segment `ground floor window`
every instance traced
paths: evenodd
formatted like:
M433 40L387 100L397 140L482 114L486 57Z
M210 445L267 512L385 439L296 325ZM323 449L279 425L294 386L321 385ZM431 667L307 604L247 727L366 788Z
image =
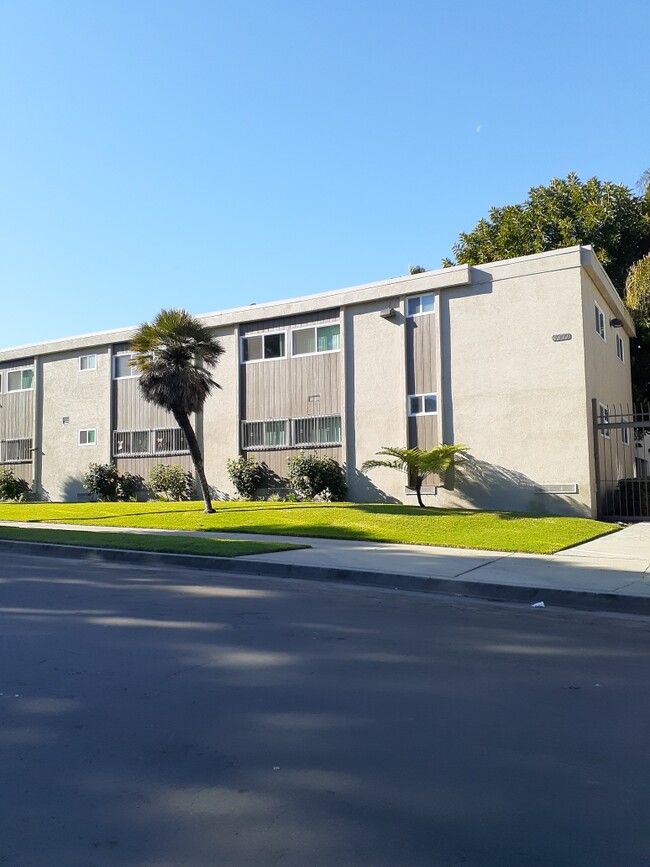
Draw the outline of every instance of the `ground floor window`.
M163 456L168 455L188 454L189 450L184 433L179 427L172 428L129 430L113 431L113 457L119 457Z
M330 416L307 417L290 419L242 421L242 449L247 450L258 450L293 447L297 448L313 446L340 445L342 441L341 422L341 415L328 415Z
M31 438L23 438L21 439L12 439L0 440L0 464L11 463L24 463L31 462L33 450L32 445L33 442Z

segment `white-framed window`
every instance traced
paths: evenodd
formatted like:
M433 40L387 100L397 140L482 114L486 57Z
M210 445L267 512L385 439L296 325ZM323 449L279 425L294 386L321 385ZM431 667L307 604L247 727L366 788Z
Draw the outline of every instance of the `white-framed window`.
M324 325L292 329L292 356L299 356L319 353L340 351L340 322Z
M609 424L609 411L606 405L601 404L599 405L600 419L601 423L605 424L605 425ZM602 436L606 438L610 438L610 431L604 427L601 431Z
M437 394L421 394L417 395L408 395L408 412L409 416L428 415L433 415L437 413Z
M617 333L616 336L616 354L620 361L624 363L624 342L622 337Z
M341 428L341 419L340 415L314 416L286 419L242 421L242 449L247 450L260 450L286 448L302 448L310 446L340 446L342 441Z
M0 440L0 464L9 463L27 463L32 461L32 438L25 438L23 439L14 439Z
M83 372L96 370L97 358L96 354L91 354L87 355L83 355L79 357L79 370Z
M424 294L426 295L414 296L407 298L406 307L407 317L411 317L433 313L435 306L435 298L434 294Z
M182 429L176 428L128 430L119 430L113 431L112 439L113 457L177 455L190 452Z
M292 420L292 446L333 445L340 445L342 441L341 432L341 415L331 415L330 416L306 417Z
M33 366L30 366L6 371L6 392L26 391L34 389L34 370Z
M92 446L96 445L96 429L84 429L79 431L79 446Z
M243 363L253 362L274 359L278 359L286 357L286 332L283 331L279 332L273 332L265 334L241 337L242 351L241 355Z
M242 421L242 448L247 449L270 449L286 447L289 443L288 436L289 419L278 419L280 420Z
M621 440L623 444L629 446L630 443L629 428L621 428Z
M140 375L140 371L129 363L134 356L132 352L122 352L120 353L116 353L113 358L113 379L119 379L137 377Z
M595 319L595 325L596 331L602 339L604 341L606 341L605 315L603 311L595 301L594 305Z

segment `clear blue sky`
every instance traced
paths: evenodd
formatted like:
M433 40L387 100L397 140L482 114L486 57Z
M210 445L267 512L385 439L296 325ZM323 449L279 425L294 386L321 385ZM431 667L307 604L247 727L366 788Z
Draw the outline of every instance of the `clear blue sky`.
M432 0L306 0L230 2L190 0L3 0L0 7L0 348L127 325L150 319L162 306L183 306L196 313L339 288L405 274L410 263L437 269L460 232L470 230L490 206L523 201L530 187L575 170L583 180L592 175L633 186L650 163L649 65L647 47L650 10L646 0L524 3L519 0L436 2Z

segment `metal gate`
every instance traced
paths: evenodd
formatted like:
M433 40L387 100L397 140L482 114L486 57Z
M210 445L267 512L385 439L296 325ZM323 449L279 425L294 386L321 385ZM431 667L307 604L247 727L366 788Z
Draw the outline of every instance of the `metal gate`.
M599 404L595 398L592 402L598 516L603 519L629 521L650 520L650 403L630 406Z

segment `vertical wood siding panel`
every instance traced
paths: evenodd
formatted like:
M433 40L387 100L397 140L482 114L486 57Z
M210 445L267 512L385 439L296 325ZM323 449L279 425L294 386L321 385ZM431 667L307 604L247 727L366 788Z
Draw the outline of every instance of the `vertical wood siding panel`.
M0 412L0 439L16 439L29 438L33 436L35 390L30 391L2 393L0 401L2 405Z
M116 398L115 405L115 430L139 430L153 428L178 427L172 414L160 407L146 402L141 395L139 388L138 379L134 378L114 380L114 385Z
M255 458L259 463L267 466L269 470L277 476L276 483L279 481L286 481L286 477L288 470L287 459L300 453L300 449L276 449L278 450L256 451L247 452L247 454ZM326 448L309 449L305 449L305 452L313 453L314 452L320 457L331 457L341 464L343 459L341 447L324 447Z

